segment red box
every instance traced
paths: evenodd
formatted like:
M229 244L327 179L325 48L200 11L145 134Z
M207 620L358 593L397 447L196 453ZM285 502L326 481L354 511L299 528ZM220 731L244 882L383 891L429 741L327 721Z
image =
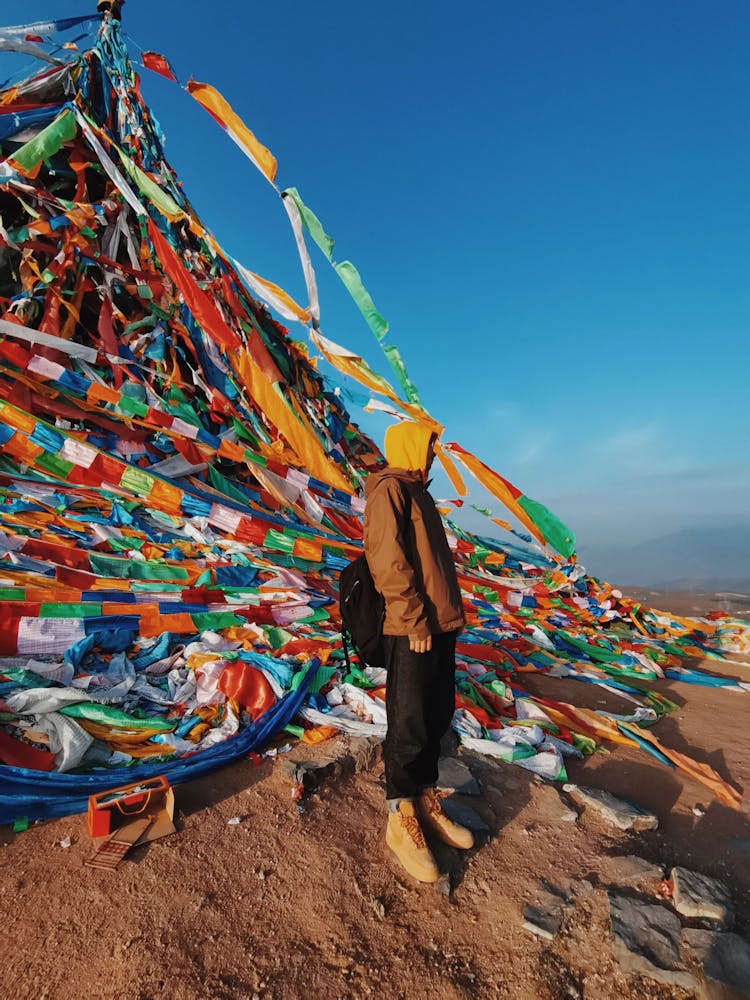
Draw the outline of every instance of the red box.
M159 837L174 831L172 821L174 810L174 794L165 776L159 776L154 778L109 790L89 797L88 810L88 828L91 836L96 839L107 835L136 819L151 818L159 832ZM144 839L155 839L150 836Z

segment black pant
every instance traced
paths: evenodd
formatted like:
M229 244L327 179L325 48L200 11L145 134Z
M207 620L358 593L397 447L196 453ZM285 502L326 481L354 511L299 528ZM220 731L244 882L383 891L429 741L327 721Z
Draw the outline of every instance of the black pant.
M455 650L457 631L433 636L431 652L415 653L410 650L408 636L384 636L385 659L388 670L386 700L388 728L383 751L386 781L386 799L414 798L425 788L437 782L441 738L450 726L455 707Z

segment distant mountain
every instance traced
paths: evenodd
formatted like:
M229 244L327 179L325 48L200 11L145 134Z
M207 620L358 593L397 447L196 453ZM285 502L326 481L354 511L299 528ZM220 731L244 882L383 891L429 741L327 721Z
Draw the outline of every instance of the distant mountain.
M620 586L649 586L663 589L716 591L725 590L750 595L750 523L687 528L634 546L591 547L581 546L579 557L589 573Z

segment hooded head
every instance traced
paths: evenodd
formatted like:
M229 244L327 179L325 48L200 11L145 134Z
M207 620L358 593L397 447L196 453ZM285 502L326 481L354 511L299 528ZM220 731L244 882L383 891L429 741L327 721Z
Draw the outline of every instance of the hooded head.
M422 424L411 421L404 421L389 427L385 433L384 452L390 467L419 472L426 478L434 454L433 450L437 435L435 431Z

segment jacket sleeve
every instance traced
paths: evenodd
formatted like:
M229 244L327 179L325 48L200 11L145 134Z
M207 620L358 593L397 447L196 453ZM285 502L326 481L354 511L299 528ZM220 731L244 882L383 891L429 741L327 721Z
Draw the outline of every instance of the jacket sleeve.
M376 589L384 596L387 617L398 629L398 633L424 639L430 635L423 599L416 587L414 570L407 557L406 542L407 517L406 512L407 501L402 488L397 480L386 480L378 486L368 498L364 518L364 541L366 558Z

